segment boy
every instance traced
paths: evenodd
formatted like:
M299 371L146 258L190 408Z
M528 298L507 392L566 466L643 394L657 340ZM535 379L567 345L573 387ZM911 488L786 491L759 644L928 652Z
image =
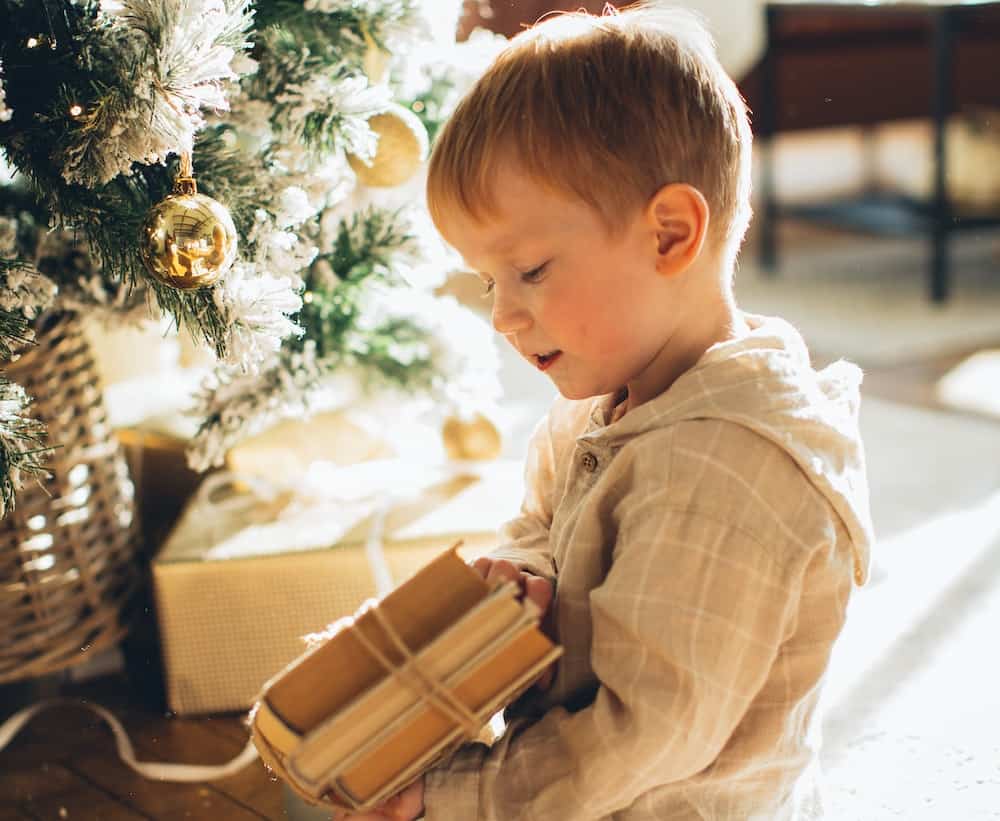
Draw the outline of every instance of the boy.
M749 221L751 133L740 94L719 66L706 32L684 12L648 6L602 16L558 15L517 36L455 111L439 137L430 163L428 191L432 215L441 233L481 275L493 296L493 324L522 355L551 378L561 394L531 439L523 513L505 528L505 545L476 565L489 578L521 578L527 596L550 606L549 621L565 651L549 687L536 687L508 711L508 729L494 745L469 744L370 817L511 821L814 819L822 815L817 771L819 687L854 584L866 581L871 532L863 451L857 430L860 371L844 361L815 372L799 334L782 320L744 314L734 304L731 286L737 251Z

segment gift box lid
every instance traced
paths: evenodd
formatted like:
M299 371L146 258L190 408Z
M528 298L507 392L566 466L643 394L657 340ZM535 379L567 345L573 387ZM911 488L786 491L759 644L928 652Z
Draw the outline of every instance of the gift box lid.
M384 459L345 466L322 462L314 463L297 487L271 485L261 478L222 473L209 475L187 507L156 557L155 563L226 561L328 549L334 546L365 544L376 527L385 545L437 537L444 543L473 534L493 533L518 512L523 496L523 464L512 459L487 462L449 462L427 465L399 459Z

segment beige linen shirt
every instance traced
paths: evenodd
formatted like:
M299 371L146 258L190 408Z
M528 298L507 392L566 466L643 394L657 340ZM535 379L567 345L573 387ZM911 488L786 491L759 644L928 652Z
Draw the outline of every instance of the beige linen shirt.
M751 316L750 336L714 346L663 394L613 421L614 396L576 402L558 400L534 434L526 468L527 489L521 515L505 527L506 543L493 554L556 580L553 629L564 650L551 691L524 698L509 711L507 732L492 746L469 744L426 776L425 802L428 821L641 819L734 821L820 818L822 810L816 783L818 736L817 700L832 646L842 626L852 585L865 581L871 532L864 461L857 423L860 371L844 362L814 372L798 333L782 320Z

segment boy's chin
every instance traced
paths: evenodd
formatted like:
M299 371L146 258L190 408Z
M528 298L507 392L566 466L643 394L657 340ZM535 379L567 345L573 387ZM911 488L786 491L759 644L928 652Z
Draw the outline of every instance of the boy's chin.
M611 392L610 389L606 391L582 388L578 386L565 386L554 382L556 388L561 396L566 399L575 401L593 398L604 395Z

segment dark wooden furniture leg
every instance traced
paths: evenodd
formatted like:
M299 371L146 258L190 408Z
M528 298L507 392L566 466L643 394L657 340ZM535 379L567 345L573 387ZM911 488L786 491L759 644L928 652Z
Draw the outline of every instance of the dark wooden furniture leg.
M934 183L932 217L932 237L930 281L930 298L936 303L942 303L947 300L949 292L949 238L952 218L947 186L947 175L946 134L947 120L952 108L952 85L954 80L952 66L954 20L951 11L943 8L934 15L933 24L932 98L931 102L934 140Z
M775 131L777 99L774 45L774 25L778 10L769 5L766 9L766 31L764 55L760 68L760 93L756 111L752 112L758 138L761 159L760 174L761 206L760 223L760 240L758 257L760 266L765 273L774 274L777 268L777 229L778 211L774 175L773 140Z

